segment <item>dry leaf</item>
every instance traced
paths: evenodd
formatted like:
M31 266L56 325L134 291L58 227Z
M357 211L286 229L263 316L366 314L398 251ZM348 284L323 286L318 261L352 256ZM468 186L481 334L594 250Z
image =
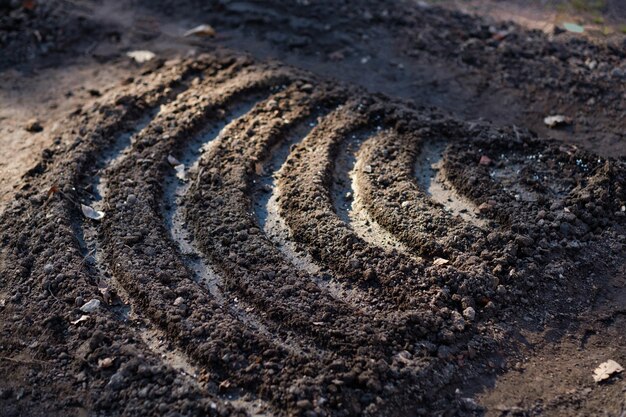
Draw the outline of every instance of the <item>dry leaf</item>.
M604 362L597 367L594 371L593 379L597 383L605 380L609 378L614 374L620 373L623 371L623 367L619 364L613 360L609 360Z
M37 4L38 3L34 0L24 0L22 3L22 7L25 9L29 10L33 10L36 8Z
M91 219L96 220L100 220L105 217L105 213L101 211L98 211L89 206L87 206L83 204L81 204L81 209L84 216Z
M48 198L52 195L58 192L59 190L58 186L56 185L54 185L48 190L47 197Z
M444 265L449 263L449 260L442 258L437 258L433 261L433 265L438 266Z
M155 58L156 54L150 51L146 50L138 50L134 51L129 51L126 55L134 60L138 63L144 63L149 61Z
M203 24L196 27L189 30L189 31L185 32L184 37L197 36L215 37L216 33L215 29L211 26L207 24Z

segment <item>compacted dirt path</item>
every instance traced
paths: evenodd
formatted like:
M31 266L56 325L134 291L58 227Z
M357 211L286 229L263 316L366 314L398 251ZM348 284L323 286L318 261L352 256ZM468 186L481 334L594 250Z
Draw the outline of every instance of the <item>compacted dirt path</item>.
M0 373L0 416L106 415L397 416L442 415L622 415L626 410L625 383L619 374L598 385L591 379L594 368L610 358L624 365L626 163L624 156L625 54L621 37L599 42L563 34L551 36L512 25L413 2L183 2L94 3L88 2L2 3L1 44L7 59L0 63L0 141L7 150L0 156ZM182 32L200 23L214 25L215 36L184 38ZM140 65L124 55L131 50L151 50L157 56ZM547 129L543 117L563 113L570 120L558 129Z

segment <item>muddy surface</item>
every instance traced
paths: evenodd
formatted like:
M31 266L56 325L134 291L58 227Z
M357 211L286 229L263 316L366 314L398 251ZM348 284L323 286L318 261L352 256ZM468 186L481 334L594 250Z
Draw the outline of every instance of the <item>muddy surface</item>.
M0 374L0 416L246 415L255 416L465 416L622 415L626 410L626 383L619 373L599 384L592 380L593 369L610 358L626 366L626 266L625 262L626 178L626 40L618 34L602 40L552 29L543 31L420 2L197 1L167 2L0 2L0 142ZM185 31L199 24L212 24L215 37L182 37ZM151 50L157 56L141 65L125 55L132 50ZM569 121L552 129L543 122L548 115L565 115ZM620 8L610 3L611 20L619 19Z

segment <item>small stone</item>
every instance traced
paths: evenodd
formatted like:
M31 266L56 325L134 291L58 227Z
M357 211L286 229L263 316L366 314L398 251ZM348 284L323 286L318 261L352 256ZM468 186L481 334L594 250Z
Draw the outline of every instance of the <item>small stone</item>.
M108 358L105 358L98 360L98 367L102 369L105 369L111 367L113 364L113 360L114 359L106 357Z
M463 315L467 320L472 321L475 319L476 313L474 309L475 308L469 307L463 310Z
M46 263L48 264L45 264L43 269L45 273L51 273L53 271L54 267L54 265L50 263Z
M101 304L100 300L96 299L91 299L91 300L84 304L80 309L82 311L86 313L91 313L99 309Z
M485 202L480 205L479 205L478 209L480 213L485 213L490 211L494 208L495 204L496 203L491 200L487 201L489 202Z
M132 205L136 203L138 201L136 196L133 194L129 194L126 200L127 204Z
M484 155L480 157L479 164L484 166L488 166L492 164L492 160L488 156Z
M178 306L184 303L184 299L183 297L180 297L176 298L173 304L174 306Z
M124 383L124 379L123 375L119 372L117 373L116 373L111 377L107 386L114 390L118 390L123 387Z
M43 131L43 127L40 122L36 119L30 119L27 123L25 128L27 132L35 133Z
M308 409L312 408L312 403L308 400L299 400L298 402L297 400L296 406L300 409Z

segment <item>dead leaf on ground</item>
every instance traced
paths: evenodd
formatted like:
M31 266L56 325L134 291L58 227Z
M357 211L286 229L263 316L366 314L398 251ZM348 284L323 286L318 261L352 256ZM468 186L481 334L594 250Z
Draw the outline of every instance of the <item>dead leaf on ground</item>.
M156 54L150 51L146 50L134 50L136 51L131 51L126 54L126 55L134 60L138 63L144 63L149 61L155 58Z
M53 185L48 191L47 196L48 198L52 195L58 192L59 190L58 186L57 185Z
M36 8L37 4L38 3L34 0L24 0L22 3L22 7L25 9L29 10L33 10Z
M81 209L84 216L91 219L96 220L100 220L105 217L105 213L101 211L96 210L93 208L89 206L82 204L81 205Z
M215 29L211 26L207 24L202 24L191 29L184 33L184 37L197 36L213 37L217 34L216 33Z
M593 379L597 383L605 380L609 378L613 375L619 373L623 372L623 367L619 364L613 360L609 360L604 362L597 367L594 371Z

